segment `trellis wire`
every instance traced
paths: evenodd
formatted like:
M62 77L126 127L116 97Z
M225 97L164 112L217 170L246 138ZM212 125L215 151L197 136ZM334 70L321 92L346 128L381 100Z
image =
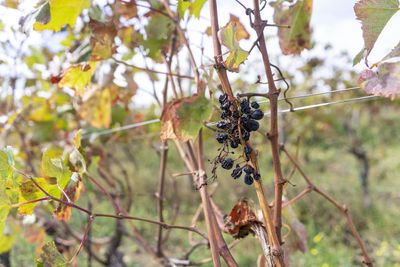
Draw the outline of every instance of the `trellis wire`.
M101 131L84 133L82 137L84 139L90 138L92 140L100 136L131 129L146 125L160 122L160 118L141 122L127 125L111 129ZM314 104L305 106L295 107L293 111L297 111L315 108L336 104L368 100L379 99L380 97L371 95L373 96L365 96L347 99L329 102ZM290 97L286 98L287 100L304 98L312 96L348 91L358 89L361 87L352 87L348 88L328 91L326 92L321 92L302 95ZM278 113L287 113L292 111L290 109L286 109L282 110L279 110ZM207 124L207 126L212 126L216 125L216 122L212 122ZM259 103L268 103L270 100L262 100L264 101L259 101ZM269 116L271 113L265 113L264 116ZM285 98L282 98L277 101L285 100Z

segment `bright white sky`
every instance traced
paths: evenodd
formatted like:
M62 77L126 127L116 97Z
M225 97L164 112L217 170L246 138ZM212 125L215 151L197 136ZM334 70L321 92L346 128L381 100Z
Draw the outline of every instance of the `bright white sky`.
M325 51L321 48L326 44L331 44L335 53L329 54L338 54L344 50L353 58L363 46L363 42L360 22L355 19L353 7L357 0L314 0L311 22L313 30L313 38L319 46L312 54L307 51L302 53L301 57L305 58L317 55L324 56ZM369 58L369 62L373 63L379 60L391 50L400 40L400 36L398 33L400 22L400 12L398 12L390 21L379 38ZM228 21L231 13L240 17L242 22L251 34L251 41L243 42L242 48L249 48L256 37L253 30L248 25L248 20L242 7L233 0L219 0L218 3L220 27L224 26ZM16 29L19 27L18 22L20 16L27 13L34 8L36 1L21 1L20 10L16 10L10 9L0 6L0 17L3 24L10 26ZM66 36L63 34L58 34L54 35L49 32L39 33L31 31L24 45L25 50L29 45L46 46L57 50L57 44ZM204 31L209 25L209 17L208 2L202 11L200 20L192 20L188 26L189 32L194 31L189 37L191 43L199 45L201 35L195 32ZM134 100L142 104L149 103L153 101L152 97L147 93L143 91L139 91ZM12 74L16 75L29 73L29 70L21 68L20 69L0 68L0 75ZM279 53L278 43L276 38L270 38L268 42L269 51L272 58ZM213 57L212 41L206 39L204 43L205 49L205 54L211 58ZM296 58L288 55L280 64L286 67L295 66ZM13 40L10 32L3 34L0 33L0 43L9 40L18 44L18 40ZM16 51L8 51L5 53L0 51L0 60L7 60ZM267 7L263 12L263 17L272 21L272 9ZM266 35L271 36L275 35L276 29L270 28L266 30ZM258 59L256 55L251 55L246 64ZM151 91L151 84L141 84L147 91ZM364 68L364 64L360 64L354 68L359 71ZM344 68L352 68L351 64L344 62ZM242 0L242 3L251 5L252 1ZM336 65L335 58L328 58L328 62L332 61ZM50 76L50 72L43 70L44 74ZM195 54L200 55L200 50L194 50ZM121 67L118 72L122 72L125 68ZM249 79L254 81L255 74ZM234 78L235 74L230 76Z

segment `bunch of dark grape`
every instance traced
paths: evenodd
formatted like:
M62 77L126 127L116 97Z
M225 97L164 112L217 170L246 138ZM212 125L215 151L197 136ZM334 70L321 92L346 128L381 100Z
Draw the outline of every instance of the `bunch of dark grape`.
M259 130L259 121L263 118L264 114L259 105L256 101L249 103L248 98L241 98L239 97L229 101L228 95L223 94L219 97L220 107L222 111L221 119L217 124L218 132L216 135L216 139L222 146L220 154L213 163L220 163L222 168L228 170L232 169L235 161L241 161L239 164L238 162L230 175L235 179L241 178L243 172L245 173L244 182L250 186L254 180L260 179L260 175L248 163L253 149L246 143L250 137L250 133ZM240 145L242 149L242 155L236 159L227 156L231 153L230 148L235 149L239 147ZM213 173L215 175L216 166L215 168L214 166Z

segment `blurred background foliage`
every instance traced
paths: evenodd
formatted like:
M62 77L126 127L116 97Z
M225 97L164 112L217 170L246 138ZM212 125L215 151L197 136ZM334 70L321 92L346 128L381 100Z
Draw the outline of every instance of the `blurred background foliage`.
M81 15L75 28L64 27L58 38L53 47L27 45L29 36L17 28L1 24L0 30L8 34L9 40L0 43L2 58L0 63L2 70L9 69L0 76L2 92L0 96L1 126L1 148L9 145L15 148L17 166L35 176L40 174L40 161L43 150L51 144L63 147L71 144L74 133L81 128L84 132L82 145L85 149L90 172L115 195L130 206L130 214L138 217L157 218L156 197L160 159L159 122L99 136L93 133L110 128L156 119L161 115L156 100L144 103L136 95L138 91L152 92L147 87L159 88L166 79L163 75L127 68L108 56L100 61L88 81L90 87L82 93L52 83L58 74L75 64L83 64L94 54L90 38L98 38L94 29L90 30L88 14L93 18L105 21L105 16L119 21L115 42L109 46L118 46L116 56L122 60L145 61L151 58L151 68L163 61L162 52L168 49L172 29L163 16L146 11L129 20L115 10L115 4L91 5L88 12ZM349 208L351 215L377 266L400 266L400 178L399 107L398 101L378 99L368 102L352 102L280 114L280 139L293 154L299 137L298 157L313 182ZM359 266L362 256L344 218L333 206L318 195L311 193L291 205L295 215L285 210L283 233L287 239L287 251L293 266ZM0 263L6 266L32 266L44 242L54 240L67 257L71 257L85 228L88 219L86 215L73 209L70 222L60 222L52 216L52 205L38 205L33 216L19 216L14 208L8 216L4 235L0 241ZM290 85L289 96L335 90L357 86L357 75L349 68L351 61L349 56L332 50L328 44L314 44L306 56L294 59L295 64L289 64L277 54L273 54L273 61L288 67L280 67ZM83 250L78 258L78 266L102 266L95 258L107 257L110 241L120 227L125 233L116 251L125 266L154 266L158 263L140 246L130 224L99 217L91 227L89 243L95 255ZM173 177L173 173L186 172L173 141L169 141L164 220L181 225L189 225L201 201L190 176ZM228 172L218 171L218 178L210 182L215 202L227 215L241 197L256 200L255 189L231 178ZM273 176L270 149L266 135L269 121L267 116L261 123L260 133L254 136L253 142L259 153L260 166L268 196L273 195ZM232 82L234 92L263 92L267 86L255 83L261 62L256 59L241 66L241 73ZM77 204L97 212L110 213L113 208L104 194L85 179L84 190ZM231 250L239 266L255 266L257 257L263 252L254 237L248 235ZM361 90L352 90L291 100L295 107L353 98L365 95ZM187 231L171 230L164 248L165 253L178 258L190 247ZM291 239L296 231L289 225L294 216L305 226L307 237L303 240L307 248L303 254ZM286 198L291 199L307 187L296 171L285 191ZM218 153L213 131L205 128L205 158L212 160ZM155 244L155 225L134 221L135 228L151 245ZM190 261L197 262L212 255L204 245L190 256ZM216 75L209 71L210 67L205 64L209 88L217 88ZM183 83L182 95L190 96L193 85L177 78L176 83ZM293 167L282 153L283 174L288 175ZM197 226L205 231L204 219L201 214ZM324 55L313 52L316 47L324 47ZM333 65L328 58L333 57L343 63ZM286 110L289 106L282 100L279 107ZM148 2L156 8L163 8L152 0ZM12 9L12 1L5 1L5 5ZM268 111L268 103L262 103L262 109ZM227 243L234 240L226 234ZM183 51L183 62L188 59ZM209 174L212 166L207 165Z

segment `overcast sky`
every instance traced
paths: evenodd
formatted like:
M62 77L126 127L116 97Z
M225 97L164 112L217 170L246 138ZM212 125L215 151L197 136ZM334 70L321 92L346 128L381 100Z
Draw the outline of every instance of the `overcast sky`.
M322 46L329 43L337 53L345 51L353 58L360 50L363 46L361 24L355 17L353 9L356 0L314 0L311 22L313 30L313 39ZM369 62L373 63L379 60L393 48L400 40L399 30L400 20L400 12L398 12L389 22L381 36L379 38L369 58ZM220 27L224 26L229 20L229 16L231 13L240 17L242 22L251 34L251 41L243 42L243 48L250 47L255 38L254 32L248 25L248 20L244 13L244 9L233 0L229 1L225 0L219 0L218 3ZM36 1L21 1L20 10L13 10L0 6L0 17L3 24L13 26L15 29L19 27L18 22L20 16L27 13L33 9ZM40 33L32 31L26 41L25 46L34 45L38 46L43 45L57 49L57 44L65 35L61 34L55 35L50 32L46 32ZM194 31L189 37L191 44L199 44L201 36L198 32L206 29L209 25L209 17L208 2L202 11L200 20L192 20L189 26L189 32ZM278 46L277 40L272 38L268 43L272 55L276 55L280 52ZM138 92L136 99L140 98L141 102L147 102L152 101L151 96L143 92ZM206 55L213 58L212 42L206 40L205 45ZM272 8L267 8L262 12L263 18L272 20ZM0 43L10 39L10 33L0 34ZM275 35L276 29L269 27L266 31L266 35L271 36ZM13 52L8 50L7 53L0 54L0 60L3 60ZM0 72L4 74L13 70L0 67ZM365 68L363 64L359 64L355 69L359 71ZM247 0L242 0L242 3L252 5L252 1ZM320 53L320 57L325 53L323 49L317 50L316 53ZM309 53L305 52L300 56L307 57ZM20 69L19 71L26 74L28 70ZM346 63L346 67L352 68L351 64ZM290 61L294 57L286 57ZM251 62L251 57L246 63ZM195 53L199 54L199 48ZM123 71L122 67L119 71Z

